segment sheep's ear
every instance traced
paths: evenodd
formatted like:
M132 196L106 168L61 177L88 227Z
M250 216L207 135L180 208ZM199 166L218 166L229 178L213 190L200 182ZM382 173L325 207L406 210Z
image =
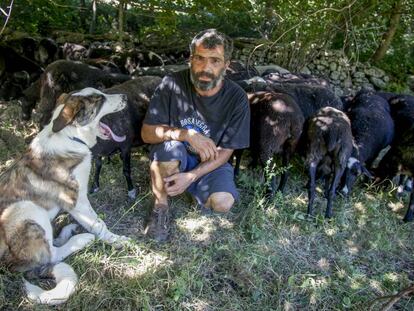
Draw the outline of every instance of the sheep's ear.
M363 164L361 167L362 171L362 173L368 177L368 178L373 179L374 179L374 177Z
M53 120L53 124L52 131L56 133L63 129L65 126L72 122L73 119L80 110L81 108L81 102L78 100L74 100L68 101L68 99L70 95L66 94L62 94L58 99L56 103L61 104L65 103L63 108L59 114L56 119Z

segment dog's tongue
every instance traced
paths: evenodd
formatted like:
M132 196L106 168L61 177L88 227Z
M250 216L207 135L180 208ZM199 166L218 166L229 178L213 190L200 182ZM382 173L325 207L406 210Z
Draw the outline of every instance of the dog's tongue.
M121 142L125 140L126 138L126 136L118 136L114 133L113 132L109 126L102 122L99 122L100 125L106 133L108 133L111 139L117 142Z

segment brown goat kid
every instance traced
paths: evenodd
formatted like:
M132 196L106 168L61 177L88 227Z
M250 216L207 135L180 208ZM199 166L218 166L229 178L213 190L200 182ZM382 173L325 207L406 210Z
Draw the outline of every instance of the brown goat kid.
M319 110L314 117L309 120L306 136L307 143L306 150L306 164L309 169L309 173L308 196L309 198L307 214L312 215L313 211L312 209L315 196L315 191L317 175L325 180L325 196L327 199L327 206L325 214L326 218L332 218L332 205L337 187L352 151L353 141L350 121L344 112L331 107L324 107Z

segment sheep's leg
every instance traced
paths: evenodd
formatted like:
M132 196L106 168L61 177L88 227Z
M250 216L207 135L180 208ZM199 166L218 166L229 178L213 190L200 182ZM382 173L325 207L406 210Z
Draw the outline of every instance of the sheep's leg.
M244 150L243 149L239 149L234 151L235 161L234 174L234 178L237 178L238 175L240 170L240 166L242 155Z
M269 182L269 186L266 187L265 195L270 198L271 198L274 196L276 187L276 178L274 175L269 179L268 173L267 175L265 172L265 183L267 184L268 180Z
M26 121L30 120L32 112L32 111L35 107L36 103L36 100L23 98L21 101L22 103L22 119Z
M409 205L405 216L404 219L405 222L409 222L413 220L414 216L414 187L413 190L411 192Z
M413 180L410 176L410 178L407 178L406 183L405 181L404 191L406 191L411 192L413 188Z
M324 183L324 196L327 200L329 196L329 192L331 183L330 175L327 175L323 177Z
M276 176L273 175L271 178L270 183L270 187L269 189L271 197L273 197L276 191Z
M253 153L255 152L252 152L251 155L251 160L249 164L249 168L253 168L251 169L257 168L259 163L258 158L258 156Z
M341 177L343 173L344 169L339 166L336 166L334 171L334 175L327 199L327 207L325 215L326 218L331 218L332 216L332 206L334 198L335 198L336 190L338 186Z
M270 167L266 167L266 165L269 161L269 160L273 160L273 159L272 155L268 155L264 154L264 155L260 157L260 161L261 165L263 168L266 187L265 195L271 199L274 195L276 188L276 178L273 173L273 172L269 171L272 166L272 161L270 161ZM269 186L267 186L268 184L269 182Z
M121 156L123 163L123 173L127 182L128 196L129 197L134 200L136 197L136 191L134 188L131 176L131 150L130 148L126 148L126 149L121 151Z
M398 183L397 194L397 198L403 197L402 196L404 192L404 188L405 182L407 178L407 176L403 174L399 174L398 177Z
M279 185L277 191L279 191L283 193L289 176L289 171L288 173L287 167L289 163L290 159L290 152L288 151L284 151L282 157L282 164L284 168L284 170L281 176Z
M95 171L93 180L94 180L92 185L89 191L89 193L94 193L99 191L100 184L99 182L100 174L102 167L102 157L98 156L94 156L93 159L94 159Z
M315 197L316 179L317 162L311 162L309 166L309 174L308 193L308 205L307 214L309 215L313 215L313 208L312 210L313 202Z

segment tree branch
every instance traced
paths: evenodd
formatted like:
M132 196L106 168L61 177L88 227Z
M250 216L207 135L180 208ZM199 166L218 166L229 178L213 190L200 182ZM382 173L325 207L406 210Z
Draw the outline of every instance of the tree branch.
M2 9L2 13L5 14L6 18L5 22L0 32L0 38L6 26L11 15L12 8L14 0L11 0L11 2L9 6L7 8L9 9L7 13Z
M411 286L401 291L395 295L394 295L379 297L371 302L369 310L373 310L375 304L379 301L388 299L388 302L379 309L381 311L386 311L390 310L392 306L402 298L407 295L414 292L414 285L411 285Z

